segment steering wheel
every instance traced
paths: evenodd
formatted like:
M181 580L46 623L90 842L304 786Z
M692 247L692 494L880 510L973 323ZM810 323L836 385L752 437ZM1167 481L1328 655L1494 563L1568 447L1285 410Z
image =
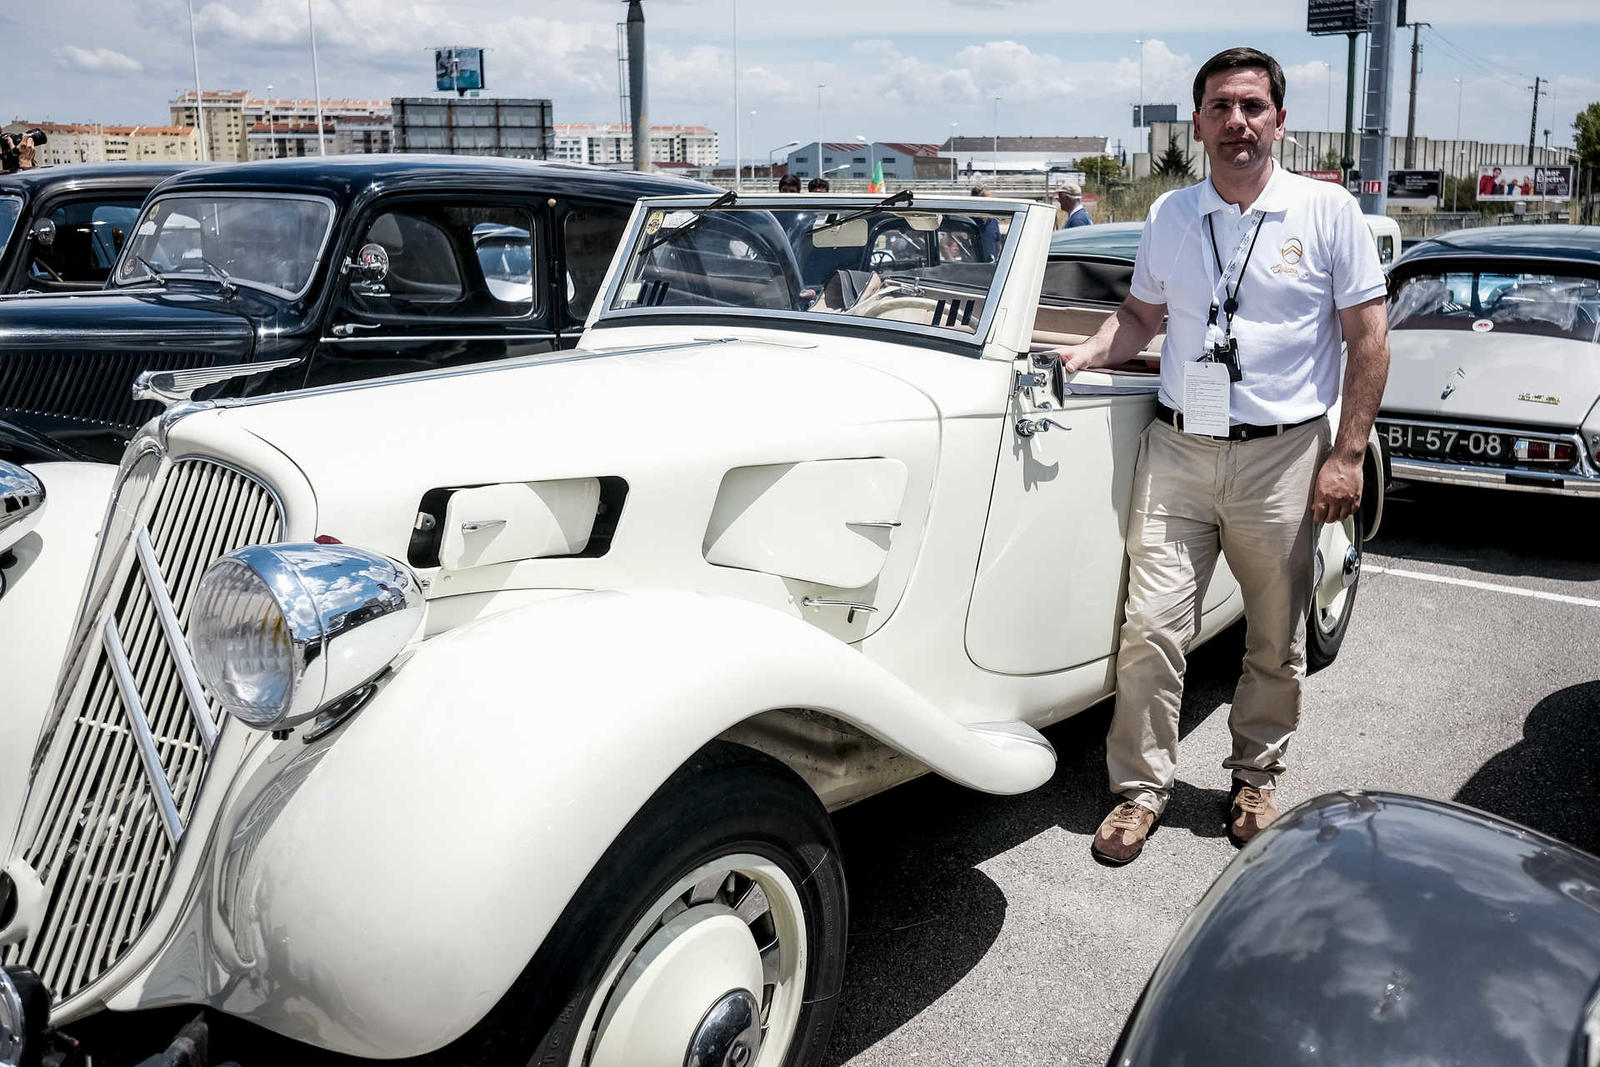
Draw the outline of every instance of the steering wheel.
M40 257L36 255L32 258L31 270L40 269L54 282L63 283L64 279L51 265Z

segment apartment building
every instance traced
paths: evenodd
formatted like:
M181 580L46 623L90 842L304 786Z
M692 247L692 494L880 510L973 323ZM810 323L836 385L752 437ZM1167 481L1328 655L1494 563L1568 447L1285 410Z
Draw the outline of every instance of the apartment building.
M245 109L248 92L241 90L205 90L197 108L195 91L181 93L169 103L171 124L175 126L200 126L211 161L244 161L249 158Z
M37 127L45 132L48 141L36 149L37 162L42 166L88 162L147 161L198 161L200 157L199 131L193 126L136 126L89 123L40 123L18 120L0 127L0 132L19 133Z
M205 90L202 100L209 158L219 161L240 161L317 153L318 109L316 99L252 97L247 91ZM353 152L389 150L392 106L388 100L326 99L320 103L325 153L340 152L338 130L349 124L355 135L345 140ZM191 90L178 94L168 105L174 124L196 124L195 92ZM361 147L378 143L382 148ZM283 135L274 139L275 130Z
M618 123L606 124L575 123L555 125L555 148L551 158L572 162L615 167L633 164L631 125ZM714 167L719 159L719 135L709 127L694 125L662 125L651 127L650 142L652 163L685 163L693 166Z

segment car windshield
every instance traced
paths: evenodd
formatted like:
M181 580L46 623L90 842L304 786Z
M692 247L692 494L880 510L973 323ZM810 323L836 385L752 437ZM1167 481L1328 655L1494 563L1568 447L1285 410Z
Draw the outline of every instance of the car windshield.
M1134 261L1143 229L1143 223L1112 223L1058 230L1051 236L1050 255L1073 254L1100 255Z
M1600 340L1600 279L1539 272L1516 273L1466 270L1418 275L1407 279L1396 294L1390 306L1390 327L1394 330L1417 329L1515 333L1564 338L1589 342Z
M289 298L299 297L308 288L333 222L333 207L324 200L293 197L204 194L172 196L157 201L148 208L115 271L117 285L143 284L153 277L206 279L256 287Z
M4 251L20 214L22 202L18 197L0 196L0 252Z
M977 334L985 309L1001 285L999 265L1015 208L953 212L906 208L864 206L653 208L647 212L608 308L620 312L663 309L796 314L836 319L841 316L884 320L971 338Z

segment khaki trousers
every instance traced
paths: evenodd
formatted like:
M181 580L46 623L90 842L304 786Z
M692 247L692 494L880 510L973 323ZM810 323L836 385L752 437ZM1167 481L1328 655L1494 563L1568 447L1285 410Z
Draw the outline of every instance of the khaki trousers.
M1233 750L1224 763L1236 779L1261 788L1275 788L1285 751L1298 722L1305 663L1305 623L1313 592L1315 542L1310 507L1316 474L1330 447L1330 427L1325 417L1276 435L1237 443L1186 434L1159 420L1145 432L1137 465L1127 545L1129 579L1118 661L1116 705L1106 745L1110 790L1161 814L1175 780L1185 659L1198 629L1203 598L1221 551L1242 591L1247 630L1246 652L1229 719Z

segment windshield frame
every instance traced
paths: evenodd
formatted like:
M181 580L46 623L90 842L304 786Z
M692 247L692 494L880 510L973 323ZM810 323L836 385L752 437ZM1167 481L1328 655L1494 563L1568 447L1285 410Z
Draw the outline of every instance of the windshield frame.
M1030 205L1021 201L966 197L913 198L912 202L883 206L885 212L1010 215L1010 227L995 264L995 272L979 320L971 333L889 319L753 308L736 309L684 306L613 308L619 290L642 241L655 238L644 233L644 221L653 210L704 210L719 198L712 193L683 196L642 198L637 204L628 234L615 257L604 289L592 308L589 326L593 328L648 324L680 324L742 322L766 328L799 328L818 333L840 333L881 337L886 333L904 335L887 339L905 342L914 338L938 347L948 347L977 357L987 344L1004 293L1011 279L1011 270ZM848 213L877 207L885 198L878 195L787 195L745 196L718 211L786 210Z
M0 193L0 202L14 202L17 211L13 218L11 228L0 236L0 258L4 255L23 220L24 211L26 207L25 197L14 193Z
M135 235L159 205L176 200L267 199L312 202L325 205L329 212L322 237L319 243L304 285L296 291L290 292L243 276L229 275L227 284L249 288L291 301L297 301L306 295L315 284L339 219L338 206L332 198L317 193L277 192L216 188L186 190L153 197L144 205L134 225ZM150 284L164 285L173 280L217 280L215 275L199 271L165 271L162 278L151 277L139 266L140 276L123 282L120 277L126 262L132 259L134 240L129 238L114 265L110 276L111 288L135 288Z

